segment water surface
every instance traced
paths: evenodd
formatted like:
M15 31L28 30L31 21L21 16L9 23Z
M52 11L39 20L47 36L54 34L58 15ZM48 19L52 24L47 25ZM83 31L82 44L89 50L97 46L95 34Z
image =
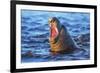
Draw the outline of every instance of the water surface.
M57 61L63 61L80 60L86 60L90 59L90 15L89 13L73 12L58 12L42 11L26 10L21 10L21 61L22 63L35 62L40 62ZM49 38L50 32L49 26L48 23L48 19L52 17L56 17L60 20L61 24L63 24L68 30L68 31L73 39L74 39L76 44L82 49L80 50L75 52L71 54L66 54L52 55L49 50L50 50ZM31 52L33 56L31 56L26 53Z

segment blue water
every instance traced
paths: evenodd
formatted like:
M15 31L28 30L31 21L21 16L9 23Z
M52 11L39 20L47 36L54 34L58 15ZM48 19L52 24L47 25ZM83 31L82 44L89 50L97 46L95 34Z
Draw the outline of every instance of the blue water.
M62 61L66 60L64 61L75 60L86 60L90 59L90 15L89 13L75 12L58 12L42 11L26 10L21 10L21 61L22 63L35 62L40 62L57 61ZM48 19L52 17L56 17L60 20L61 24L65 25L68 30L68 31L75 42L81 49L73 53L69 54L64 54L52 55L49 50L50 50L50 46L49 42L48 38L49 40L50 31L48 23ZM31 55L27 54L30 52L31 52Z

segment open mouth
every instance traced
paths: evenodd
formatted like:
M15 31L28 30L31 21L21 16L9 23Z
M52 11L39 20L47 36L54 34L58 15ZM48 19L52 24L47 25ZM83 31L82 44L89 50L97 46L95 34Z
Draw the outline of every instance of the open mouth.
M50 28L50 30L51 28L50 37L54 39L58 36L58 31L57 27L53 26L51 26Z

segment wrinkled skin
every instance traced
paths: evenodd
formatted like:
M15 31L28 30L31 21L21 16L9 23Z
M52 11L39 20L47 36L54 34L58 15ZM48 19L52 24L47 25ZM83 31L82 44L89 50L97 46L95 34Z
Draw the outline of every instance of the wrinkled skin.
M51 48L50 51L53 53L71 53L72 52L77 48L74 42L69 34L67 30L64 26L65 25L61 25L59 20L55 17L54 17L50 19L49 18L50 32L50 39L49 40Z

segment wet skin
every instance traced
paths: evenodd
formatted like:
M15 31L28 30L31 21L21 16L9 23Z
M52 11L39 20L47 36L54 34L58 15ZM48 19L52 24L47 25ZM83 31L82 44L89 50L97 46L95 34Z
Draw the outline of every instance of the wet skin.
M49 19L50 33L50 39L49 40L51 48L50 51L53 53L71 53L72 52L77 48L74 42L68 32L64 25L61 25L60 21L55 17Z

